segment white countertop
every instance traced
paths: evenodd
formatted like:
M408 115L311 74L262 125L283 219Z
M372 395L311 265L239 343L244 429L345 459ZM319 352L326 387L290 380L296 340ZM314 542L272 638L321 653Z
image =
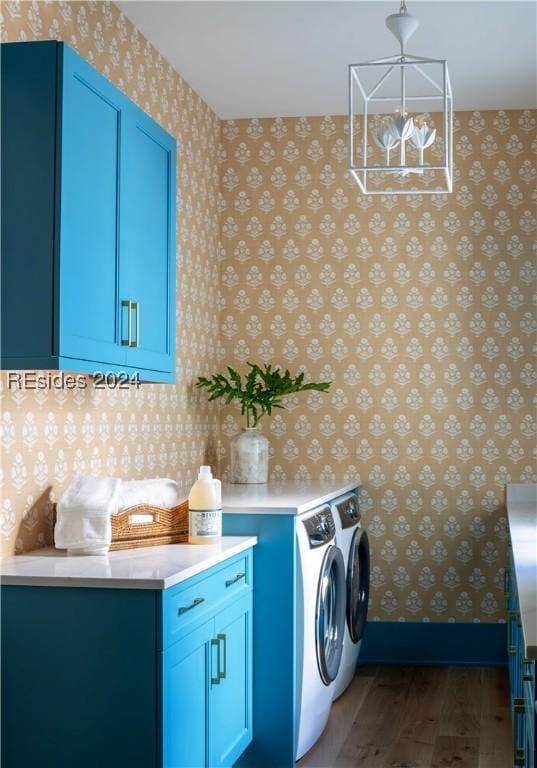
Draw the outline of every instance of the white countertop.
M507 488L507 512L519 600L521 620L525 647L525 656L529 659L537 659L537 484L509 484Z
M286 482L270 482L266 484L253 484L245 485L228 483L223 485L223 513L231 513L242 514L246 513L299 515L324 504L349 491L356 489L358 485L357 481L309 481L303 482L290 481Z
M257 544L257 537L224 536L218 543L211 545L172 544L142 548L114 551L105 556L68 556L64 551L51 548L41 549L27 554L7 557L0 560L0 583L5 585L76 587L143 589L165 589L190 578Z

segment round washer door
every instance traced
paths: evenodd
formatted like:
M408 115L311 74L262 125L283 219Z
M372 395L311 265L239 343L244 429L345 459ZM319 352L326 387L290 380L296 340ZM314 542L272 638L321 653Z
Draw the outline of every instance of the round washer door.
M347 575L347 624L352 642L356 643L362 638L368 610L370 573L370 554L368 537L366 531L361 528L357 528L354 534L349 552L349 557Z
M342 653L345 622L346 589L345 584L345 566L341 551L336 545L331 545L326 553L322 564L317 593L316 618L316 643L318 667L322 681L325 685L329 685L336 677L339 669Z

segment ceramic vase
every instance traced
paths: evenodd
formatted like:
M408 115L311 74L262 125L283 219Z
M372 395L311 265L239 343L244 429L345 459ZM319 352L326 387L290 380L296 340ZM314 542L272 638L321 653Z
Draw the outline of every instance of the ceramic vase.
M231 439L231 472L230 479L232 483L243 484L264 483L268 482L269 441L258 428L245 428Z

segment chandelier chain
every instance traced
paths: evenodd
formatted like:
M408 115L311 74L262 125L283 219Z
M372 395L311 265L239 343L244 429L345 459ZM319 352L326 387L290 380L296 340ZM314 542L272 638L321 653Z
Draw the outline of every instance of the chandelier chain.
M408 11L407 12L406 0L401 0L399 13L403 15L407 15Z

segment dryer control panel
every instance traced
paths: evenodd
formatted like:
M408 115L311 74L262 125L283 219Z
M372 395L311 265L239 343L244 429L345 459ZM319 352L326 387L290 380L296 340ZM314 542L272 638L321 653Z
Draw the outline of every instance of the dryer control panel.
M308 537L310 548L315 548L324 545L335 537L336 530L334 521L330 507L326 506L321 509L315 514L303 521Z
M353 493L337 502L335 505L338 511L343 529L354 526L359 522L361 515L359 510L358 497L356 493Z

